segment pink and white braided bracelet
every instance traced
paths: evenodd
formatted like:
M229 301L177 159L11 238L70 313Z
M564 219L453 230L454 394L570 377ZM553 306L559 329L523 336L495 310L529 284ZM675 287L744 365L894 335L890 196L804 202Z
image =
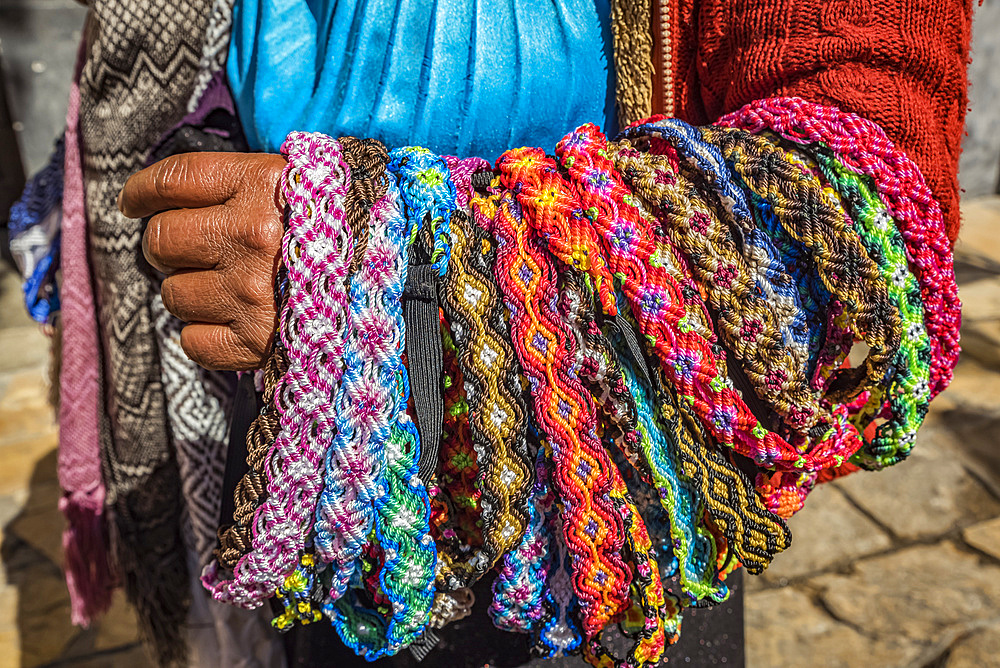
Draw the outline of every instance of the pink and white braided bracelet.
M351 177L337 141L319 133L291 132L280 150L289 159L280 186L289 206L287 229L282 245L282 258L287 270L289 296L279 324L279 333L288 352L289 366L276 391L281 428L269 456L267 498L253 516L253 550L238 561L232 580L219 580L213 563L202 578L217 600L250 608L258 607L264 598L271 596L296 565L312 527L316 503L323 484L322 469L325 451L334 436L336 414L332 400L343 373L344 334L348 302L346 279L353 254L353 237L345 216L344 203Z

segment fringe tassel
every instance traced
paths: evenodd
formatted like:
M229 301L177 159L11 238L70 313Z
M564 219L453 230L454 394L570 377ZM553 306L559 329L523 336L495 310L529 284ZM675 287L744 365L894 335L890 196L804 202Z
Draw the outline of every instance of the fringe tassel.
M108 561L106 529L102 509L104 499L96 500L87 495L86 503L71 496L60 498L59 507L67 521L67 527L63 533L62 542L65 554L66 580L70 595L73 625L88 627L94 619L106 612L111 603L112 593L116 585L116 579Z

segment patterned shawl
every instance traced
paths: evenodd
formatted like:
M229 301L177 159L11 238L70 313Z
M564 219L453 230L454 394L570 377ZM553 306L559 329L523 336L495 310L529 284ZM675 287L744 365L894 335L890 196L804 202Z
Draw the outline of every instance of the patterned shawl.
M151 305L154 294L154 275L141 254L142 221L126 219L117 211L116 198L127 177L144 166L150 147L183 118L197 82L212 0L93 0L87 28L88 54L80 79L80 136L92 260L97 293L103 359L101 385L106 405L101 424L101 454L112 549L129 598L136 605L142 628L161 664L184 662L185 650L181 629L187 613L188 576L181 530L181 483L173 450Z

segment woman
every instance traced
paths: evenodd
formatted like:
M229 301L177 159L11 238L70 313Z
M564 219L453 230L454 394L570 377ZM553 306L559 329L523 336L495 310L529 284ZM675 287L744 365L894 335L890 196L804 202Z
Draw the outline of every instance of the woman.
M208 5L191 0L148 7L95 0L81 76L80 135L104 361L101 379L108 401L88 433L100 433L108 506L114 510L113 540L126 587L158 639L162 658L177 655L186 567L179 532L178 475L166 426L170 422L159 358L167 355L154 333L156 279L136 257L143 218L152 216L140 238L147 262L165 275L161 296L166 309L186 323L178 341L188 357L208 369L244 370L261 367L273 341L277 319L273 287L283 228L278 182L286 161L274 152L289 130L376 137L396 145L420 143L438 152L493 158L520 143L549 147L568 130L587 121L612 129L658 112L703 124L756 99L782 94L831 105L873 120L917 162L942 206L952 241L958 230L957 164L964 114L971 3L967 0L873 3L862 0L780 2L693 0L528 2L236 3L227 47L229 8L220 1L208 23ZM168 158L137 173L155 145L192 109L228 51L227 75L250 147L267 153L191 153ZM155 578L144 565L153 555L161 565Z

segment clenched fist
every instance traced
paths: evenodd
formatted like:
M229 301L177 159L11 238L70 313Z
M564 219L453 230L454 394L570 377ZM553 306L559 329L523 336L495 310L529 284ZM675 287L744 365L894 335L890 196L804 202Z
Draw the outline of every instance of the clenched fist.
M283 203L278 185L285 161L280 155L262 154L206 153L183 154L169 157L131 176L120 193L118 203L123 214L134 219L153 215L143 237L143 251L150 264L167 276L162 285L162 300L169 311L188 324L181 332L181 345L189 358L210 369L246 370L261 367L275 335L277 316L273 285L280 260Z

